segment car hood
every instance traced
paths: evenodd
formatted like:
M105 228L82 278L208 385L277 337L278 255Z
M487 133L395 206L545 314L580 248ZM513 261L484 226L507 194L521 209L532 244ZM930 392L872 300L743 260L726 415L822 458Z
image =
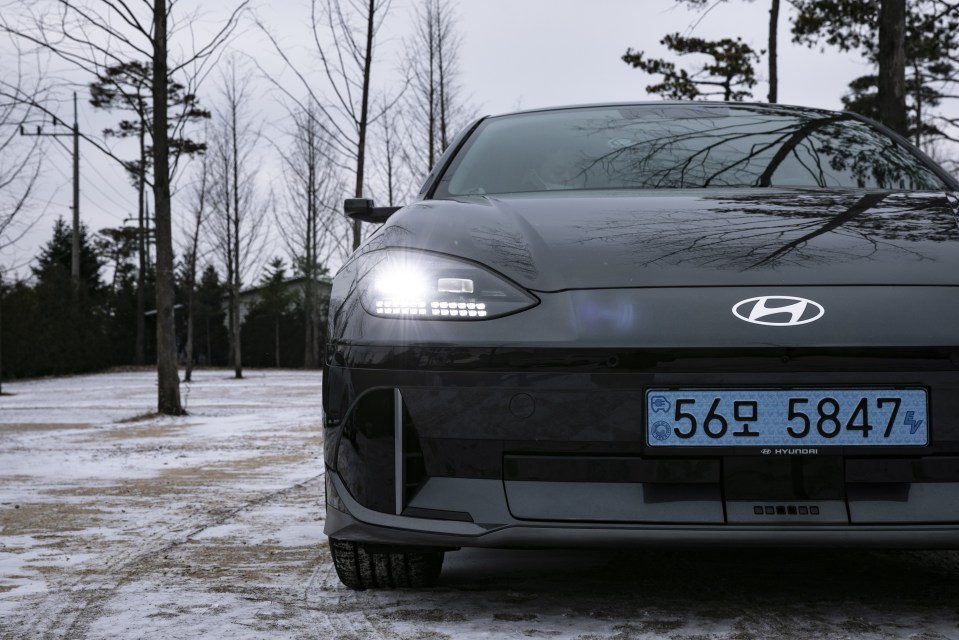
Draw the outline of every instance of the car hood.
M533 291L625 287L845 285L959 285L959 198L953 193L835 190L725 189L663 192L562 192L468 197L456 200L425 200L399 210L366 244L363 251L395 246L423 249L455 255L486 264Z

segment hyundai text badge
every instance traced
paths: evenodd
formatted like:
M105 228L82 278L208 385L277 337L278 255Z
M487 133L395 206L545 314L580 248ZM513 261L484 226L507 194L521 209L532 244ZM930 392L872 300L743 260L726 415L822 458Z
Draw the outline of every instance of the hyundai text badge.
M761 296L743 300L734 305L732 309L733 314L742 320L756 324L770 326L795 326L810 323L822 317L825 311L822 305L809 299L789 296Z

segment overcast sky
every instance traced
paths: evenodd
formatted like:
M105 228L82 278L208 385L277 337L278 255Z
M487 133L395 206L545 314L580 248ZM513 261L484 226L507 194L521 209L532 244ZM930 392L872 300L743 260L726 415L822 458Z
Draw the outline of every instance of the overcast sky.
M458 4L464 33L463 66L465 83L489 112L554 105L614 100L619 101L658 99L646 95L645 88L653 79L619 60L627 48L642 50L656 57L669 55L659 41L665 34L679 31L685 34L698 22L693 34L706 38L739 37L756 49L766 49L769 1L734 0L717 7L706 16L697 11L689 11L670 0L464 0ZM841 107L840 97L850 79L862 74L865 68L858 57L833 52L825 53L791 44L786 20L793 14L788 3L784 3L780 39L780 102L831 108ZM755 99L764 100L767 94L765 59L757 70L762 81L754 88Z
M646 94L644 87L655 80L621 62L620 56L630 47L658 57L667 55L659 41L665 34L678 31L708 38L741 37L755 49L765 49L768 20L768 1L731 0L705 15L678 6L671 0L460 0L454 2L462 41L460 68L464 95L480 114L495 114L525 108L610 101L659 100ZM780 30L780 102L836 109L849 81L870 70L858 56L810 49L792 44L789 29L792 8L784 2ZM135 190L116 165L85 143L82 148L81 217L92 231L121 224L136 212ZM70 154L55 143L50 145L43 184L37 195L35 213L43 215L19 244L0 255L0 265L24 265L49 238L54 220L61 215L70 220ZM316 90L324 90L311 53L306 0L256 2L255 11L306 69L312 67ZM377 52L375 80L379 87L395 85L403 39L410 31L410 14L415 0L394 0ZM253 57L283 80L292 81L292 74L284 73L263 35L246 23L230 46ZM264 81L257 93L255 108L268 122L279 121L283 112L275 100L277 92ZM99 131L116 119L92 110L81 93L80 126L84 132ZM765 59L757 69L761 81L752 91L757 102L767 96ZM215 93L215 78L201 91L201 99L210 107ZM216 24L218 17L207 3L203 10L207 25ZM282 254L280 244L269 255ZM276 135L267 124L266 134ZM262 154L272 153L266 144Z

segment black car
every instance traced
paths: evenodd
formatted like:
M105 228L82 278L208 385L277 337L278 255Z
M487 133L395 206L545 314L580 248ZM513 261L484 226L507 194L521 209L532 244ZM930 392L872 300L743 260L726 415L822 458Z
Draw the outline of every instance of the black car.
M856 114L772 105L655 102L546 109L480 119L450 145L412 204L395 211L362 199L346 201L348 215L384 223L341 269L333 282L324 387L327 533L339 578L351 588L429 585L438 578L444 552L463 547L547 547L657 545L782 545L956 548L959 539L959 183L903 138Z

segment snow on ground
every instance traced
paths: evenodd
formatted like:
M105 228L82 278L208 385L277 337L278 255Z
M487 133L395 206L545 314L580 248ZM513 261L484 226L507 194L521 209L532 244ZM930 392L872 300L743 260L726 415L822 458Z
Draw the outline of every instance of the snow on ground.
M180 546L209 545L211 558L224 537L250 548L280 555L301 547L316 557L323 544L320 373L291 371L247 372L245 380L234 380L230 371L196 371L193 383L183 386L182 398L190 415L176 418L154 416L156 397L155 375L150 372L126 372L6 383L0 402L0 638L145 637L153 627L153 612L140 616L140 607L156 608L156 596L139 590L155 576L142 574L156 563L161 577L170 571L167 561ZM212 598L207 590L193 611L222 607L220 594ZM244 509L264 509L256 521L244 523L237 518ZM219 561L232 569L250 562L235 563L232 552ZM161 584L157 592L179 591L180 584ZM119 604L117 617L101 615L113 604ZM210 566L203 557L195 559L198 572ZM139 596L123 598L130 588Z
M740 640L775 638L959 639L959 556L952 552L903 552L796 550L497 551L467 550L449 554L438 588L420 591L351 592L339 585L325 545L319 373L295 371L250 371L244 380L233 380L230 371L200 371L183 393L190 415L180 418L154 417L155 375L143 371L5 383L0 401L0 639L331 638L353 640L403 638L419 640L521 638Z

